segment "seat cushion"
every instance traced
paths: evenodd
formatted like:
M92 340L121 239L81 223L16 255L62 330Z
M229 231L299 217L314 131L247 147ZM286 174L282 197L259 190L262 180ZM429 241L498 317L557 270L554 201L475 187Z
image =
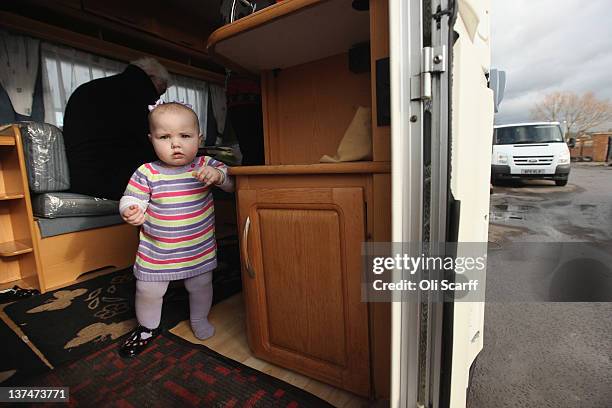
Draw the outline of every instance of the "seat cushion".
M118 202L110 200L97 198L80 194L61 192L46 193L34 195L32 199L32 206L34 215L38 217L49 218L73 217L96 216L101 215L118 214Z
M19 124L22 136L30 190L34 192L39 193L68 190L70 187L68 164L61 130L50 124L34 122L20 122Z
M40 229L41 237L44 238L92 229L106 227L121 224L125 223L124 222L119 214L114 214L110 215L93 216L81 217L68 217L52 219L40 218L36 220Z

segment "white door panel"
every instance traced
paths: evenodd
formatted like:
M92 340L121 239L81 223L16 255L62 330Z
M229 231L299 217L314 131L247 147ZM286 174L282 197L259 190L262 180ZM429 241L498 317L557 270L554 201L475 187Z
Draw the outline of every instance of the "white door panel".
M455 199L461 202L458 235L458 242L475 242L486 243L488 239L489 182L493 121L493 92L489 89L485 75L490 67L489 20L489 0L460 0L459 5L459 14L454 29L460 35L453 48L452 128L451 169L451 191ZM450 407L465 407L470 365L483 347L484 303L455 302L454 309L451 390Z

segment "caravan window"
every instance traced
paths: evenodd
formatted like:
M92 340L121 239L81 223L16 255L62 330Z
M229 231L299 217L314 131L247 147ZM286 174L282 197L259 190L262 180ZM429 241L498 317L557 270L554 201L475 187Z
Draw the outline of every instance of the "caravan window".
M41 49L42 61L43 88L45 112L45 121L61 128L63 124L63 115L65 106L70 95L78 86L89 81L119 73L125 68L126 63L101 57L66 47L43 43ZM192 105L200 120L201 131L205 133L207 124L208 90L208 82L182 76L171 75L171 81L166 92L161 98L166 101L181 101ZM122 95L117 95L118 100Z

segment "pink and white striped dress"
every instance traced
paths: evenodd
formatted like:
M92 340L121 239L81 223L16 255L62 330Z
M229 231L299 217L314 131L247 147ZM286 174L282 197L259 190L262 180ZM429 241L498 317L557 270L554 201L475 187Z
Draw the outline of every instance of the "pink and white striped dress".
M216 253L214 207L212 192L213 185L207 187L191 174L200 167L206 165L215 167L225 173L225 183L219 187L223 188L232 183L224 164L207 156L198 157L190 164L180 167L167 167L160 161L145 164L139 167L132 176L123 196L129 202L135 199L146 205L145 221L140 230L140 241L134 268L135 278L144 281L169 281L189 278L212 270L217 266Z

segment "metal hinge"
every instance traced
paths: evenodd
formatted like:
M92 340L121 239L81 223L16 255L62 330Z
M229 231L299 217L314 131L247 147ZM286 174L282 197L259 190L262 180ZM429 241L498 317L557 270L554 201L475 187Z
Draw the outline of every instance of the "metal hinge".
M440 46L438 47L424 47L422 51L422 65L421 74L411 78L411 100L430 100L432 96L432 74L444 73L446 69L446 46Z

